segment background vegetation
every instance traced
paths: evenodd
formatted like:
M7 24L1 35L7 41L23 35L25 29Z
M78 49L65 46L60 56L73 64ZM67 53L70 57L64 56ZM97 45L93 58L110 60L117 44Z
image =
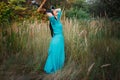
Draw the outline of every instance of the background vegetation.
M118 0L87 0L87 2L84 0L49 0L44 6L44 8L48 8L52 5L63 8L63 15L61 20L63 24L65 41L65 50L66 56L65 65L63 69L54 74L50 75L43 73L43 69L47 56L47 52L49 45L50 39L51 39L49 27L49 23L47 19L44 14L36 12L37 7L30 4L30 0L1 0L0 5L0 79L5 80L41 80L39 79L48 80L120 80L120 49L119 51L120 45L120 16L119 12L120 6L119 7L120 1ZM35 0L39 3L43 2L40 0Z

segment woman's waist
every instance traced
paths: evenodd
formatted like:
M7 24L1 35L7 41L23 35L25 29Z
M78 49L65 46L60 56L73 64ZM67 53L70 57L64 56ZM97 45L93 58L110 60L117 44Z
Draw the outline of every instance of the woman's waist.
M54 33L54 36L58 35L63 36L63 35L62 31L61 33Z
M60 35L64 33L61 32L54 32L54 34L58 35L56 34Z

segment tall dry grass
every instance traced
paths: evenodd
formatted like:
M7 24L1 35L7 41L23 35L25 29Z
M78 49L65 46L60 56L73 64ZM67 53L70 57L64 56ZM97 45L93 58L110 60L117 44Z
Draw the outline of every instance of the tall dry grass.
M119 47L120 49L120 37L119 32L120 26L120 22L114 22L107 19L103 19L89 20L85 21L81 20L79 21L75 19L71 19L63 18L62 21L63 25L63 29L65 40L65 49L66 57L65 64L62 70L61 70L54 74L50 75L45 75L42 80L119 80L120 68L119 70L120 64L120 52ZM0 30L0 60L1 64L0 65L1 76L3 79L7 79L4 77L8 76L7 77L14 80L13 76L11 75L20 75L27 74L38 71L39 75L43 75L43 69L47 55L49 44L51 37L49 27L49 23L36 20L33 21L27 20L21 23L16 22L11 25L9 25L5 28L1 27Z

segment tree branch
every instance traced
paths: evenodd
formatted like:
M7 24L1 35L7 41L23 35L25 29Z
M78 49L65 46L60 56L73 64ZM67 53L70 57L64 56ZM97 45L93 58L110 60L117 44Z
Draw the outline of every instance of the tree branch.
M42 7L45 3L47 0L43 0L43 1L40 6L37 10L37 12L41 12L39 11L43 10Z

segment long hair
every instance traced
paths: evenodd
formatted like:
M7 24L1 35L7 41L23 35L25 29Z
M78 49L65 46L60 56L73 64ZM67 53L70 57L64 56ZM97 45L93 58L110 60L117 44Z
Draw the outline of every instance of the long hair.
M50 22L49 26L51 34L52 38L53 36L53 29L51 24ZM52 9L56 9L55 8L52 4L50 7L50 11L53 15ZM55 17L55 19L56 19L56 18Z
M53 29L51 23L49 23L50 33L51 31L51 35L53 38Z

